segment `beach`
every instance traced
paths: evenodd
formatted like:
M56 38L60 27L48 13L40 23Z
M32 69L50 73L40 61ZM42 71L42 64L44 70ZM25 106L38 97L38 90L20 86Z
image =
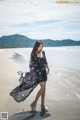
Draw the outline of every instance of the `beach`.
M14 100L9 94L15 87L19 85L19 77L20 77L17 73L18 71L22 71L25 72L29 71L29 63L30 53L32 49L31 48L19 49L21 48L17 49L16 48L14 49L0 49L0 99L0 112L8 112L9 120L44 120L80 120L80 69L79 65L80 61L80 48L74 49L55 48L45 48L46 56L49 64L50 70L48 77L46 89L46 95L45 102L48 107L49 110L50 111L42 116L40 114L40 98L37 104L37 108L38 112L34 114L35 113L30 112L30 104L34 99L35 96L40 87L39 85L38 85L25 101L19 103ZM74 61L71 57L73 57L75 54ZM61 54L59 53L62 53L64 57L60 56ZM65 52L65 54L63 54L64 50ZM69 62L66 61L70 60L69 61Z

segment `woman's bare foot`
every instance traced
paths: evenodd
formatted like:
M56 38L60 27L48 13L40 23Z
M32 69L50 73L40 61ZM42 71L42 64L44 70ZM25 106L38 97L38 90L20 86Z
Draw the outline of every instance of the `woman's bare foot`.
M41 106L41 111L48 112L48 107L46 106Z
M34 100L30 105L30 106L32 110L32 111L36 111L36 105Z

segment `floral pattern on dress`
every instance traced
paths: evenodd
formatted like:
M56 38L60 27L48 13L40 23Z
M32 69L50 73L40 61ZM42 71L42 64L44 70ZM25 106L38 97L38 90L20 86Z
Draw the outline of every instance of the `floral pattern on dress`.
M35 76L38 80L38 81L42 80L42 74L45 69L46 72L46 67L44 66L48 64L47 61L45 54L45 51L42 51L43 57L42 58L38 57L36 53L33 53L31 57L30 55L30 59L29 66L30 67L32 72L34 72Z

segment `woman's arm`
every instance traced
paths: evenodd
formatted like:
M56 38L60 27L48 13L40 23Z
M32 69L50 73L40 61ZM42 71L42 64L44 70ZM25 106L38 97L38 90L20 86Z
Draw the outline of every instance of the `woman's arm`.
M45 59L45 66L47 69L47 74L49 74L49 68L48 63L46 58L45 51L43 51L43 52Z

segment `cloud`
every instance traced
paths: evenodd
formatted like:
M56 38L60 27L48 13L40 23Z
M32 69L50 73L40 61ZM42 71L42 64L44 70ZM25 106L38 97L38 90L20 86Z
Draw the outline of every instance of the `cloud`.
M79 29L80 21L80 10L79 6L75 5L58 5L55 0L33 0L35 1L31 0L0 0L0 36L5 35L18 33L19 34L23 34L30 37L37 38L46 38L46 37L54 39L54 38L59 39L61 39L67 37L73 38L73 37L75 33L75 38L73 39L80 39L79 35L80 27Z

